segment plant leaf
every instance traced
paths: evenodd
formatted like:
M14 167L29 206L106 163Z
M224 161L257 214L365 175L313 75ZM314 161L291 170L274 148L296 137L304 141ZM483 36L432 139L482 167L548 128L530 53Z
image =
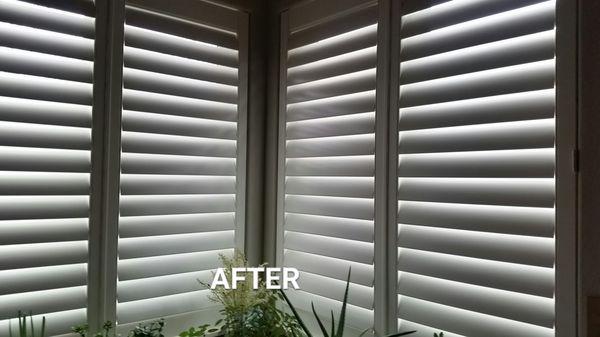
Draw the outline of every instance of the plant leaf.
M315 308L314 306L314 302L311 302L311 305L312 311L322 332L324 336L325 337L329 337L331 336L327 333L326 329L317 313Z
M285 293L282 289L279 289L279 291L282 295L285 301L290 308L294 316L295 316L303 331L306 333L307 337L313 337L313 336L308 329L306 325L289 299Z
M337 335L335 336L339 337L343 337L343 335L347 305L349 291L351 272L351 266L348 271L348 275L347 280L342 307L339 320L340 319L338 327Z
M403 336L415 333L418 331L414 330L413 331L403 332L398 333L394 334L387 335L384 337L394 337Z

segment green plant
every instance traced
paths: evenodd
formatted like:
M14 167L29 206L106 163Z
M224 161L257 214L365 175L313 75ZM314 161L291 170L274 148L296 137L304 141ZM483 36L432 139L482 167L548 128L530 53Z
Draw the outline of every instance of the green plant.
M141 323L137 325L134 329L129 332L128 337L164 337L162 332L165 324L164 319L160 319L147 323Z
M89 336L90 337L117 337L116 333L114 330L113 323L110 321L106 321L103 325L101 331ZM79 334L80 337L88 337L89 331L89 324L83 324L71 328L72 332ZM110 334L112 330L112 335Z
M191 327L186 331L181 332L179 335L181 337L204 337L209 330L209 325L207 324L196 327Z
M46 318L42 316L42 322L39 335L36 336L34 323L32 314L30 311L29 318L29 326L30 330L28 332L27 316L29 315L22 313L20 310L18 313L18 337L37 337L35 336L43 337L45 336ZM13 337L13 333L11 323L9 320L9 336Z
M311 303L312 311L316 319L320 329L324 337L344 337L344 332L346 320L346 314L350 282L351 270L349 270L348 273L346 286L340 314L339 318L337 320L338 324L336 330L336 320L332 310L331 313L331 327L328 332L321 319L317 313L313 303ZM315 336L310 331L283 290L279 290L282 297L288 305L302 328L303 332L309 337ZM410 331L387 335L387 337L394 337L403 336L415 333L417 331ZM367 329L361 333L359 337L363 336L372 329Z
M303 337L304 333L297 319L292 315L280 309L279 304L282 298L280 294L275 290L266 289L264 281L258 280L259 289L253 289L253 275L249 274L243 282L238 282L236 289L227 289L219 287L212 289L209 298L214 302L219 303L224 307L220 311L223 317L214 324L222 326L222 330L226 337ZM241 253L236 252L232 258L221 255L220 259L224 268L225 276L230 283L232 279L231 270L237 267L248 267L247 262Z

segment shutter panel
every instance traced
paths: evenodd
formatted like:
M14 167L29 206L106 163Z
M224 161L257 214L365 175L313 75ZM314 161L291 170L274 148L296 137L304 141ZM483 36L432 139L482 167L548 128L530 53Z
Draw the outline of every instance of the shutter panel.
M399 325L401 330L418 329L418 336L429 336L436 331L446 331L449 336L499 336L542 337L554 336L554 217L554 168L555 38L554 1L461 1L455 0L402 15L401 31L398 157L398 283Z
M33 313L37 321L42 315L48 318L47 332L52 335L66 333L72 326L86 322L90 167L95 9L92 1L73 1L71 6L49 8L58 4L42 2L38 4L15 0L5 0L0 3L0 328L2 335L8 331L10 319L13 327L17 326L16 317L19 310Z
M243 30L243 13L206 3L181 0L167 3L129 0L126 11L124 66L122 153L119 235L118 292L117 316L120 324L186 313L215 306L207 300L208 291L201 288L198 279L208 282L212 279L212 270L219 266L218 254L231 254L241 233L236 230L244 222L243 201L244 149L244 113L245 41L238 31L238 20ZM202 14L208 8L219 14L214 17ZM216 25L212 19L224 20L226 27ZM192 19L186 15L201 15Z
M349 4L320 2L292 8L286 15L289 26L285 26L284 73L282 92L282 156L279 161L286 166L280 171L281 183L285 185L280 202L280 231L283 241L280 263L300 270L299 284L302 291L290 291L290 297L298 307L310 312L310 304L312 300L325 319L331 309L339 310L348 270L352 266L352 274L348 313L350 325L362 329L373 326L374 290L374 252L375 104L377 54L377 22L378 8L376 3L354 2Z

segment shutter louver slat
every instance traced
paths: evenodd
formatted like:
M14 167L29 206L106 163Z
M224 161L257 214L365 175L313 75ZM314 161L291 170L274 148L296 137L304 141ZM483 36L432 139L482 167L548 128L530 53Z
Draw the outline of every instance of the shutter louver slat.
M420 330L415 336L424 337L435 331L447 331L450 336L493 336L554 337L555 193L555 30L555 1L480 1L464 2L453 0L401 16L398 158L398 326L403 330L411 328Z
M237 92L242 88L244 60L238 60L245 47L238 33L207 24L212 19L203 17L204 13L193 13L197 18L181 17L174 11L181 3L177 2L160 8L137 8L134 2L126 2L124 49L122 133L120 190L119 249L117 296L117 317L120 324L182 314L215 306L206 296L210 293L197 282L198 278L209 282L215 268L220 266L219 254L231 255L236 245L242 205L237 198L242 188L239 178L242 165L241 143L243 131L240 100L246 94ZM237 20L240 13L235 10L218 7L220 11L231 11L228 16ZM203 2L201 6L214 6ZM238 22L230 24L236 28Z
M33 3L16 0L4 0L0 5L0 125L0 331L7 332L10 325L15 333L17 311L32 312L38 323L42 315L48 318L47 335L59 335L69 332L70 327L86 322L87 292L88 230L90 182L91 134L95 26L94 3L89 3L91 10L84 15L73 7L49 8L52 4L43 2Z

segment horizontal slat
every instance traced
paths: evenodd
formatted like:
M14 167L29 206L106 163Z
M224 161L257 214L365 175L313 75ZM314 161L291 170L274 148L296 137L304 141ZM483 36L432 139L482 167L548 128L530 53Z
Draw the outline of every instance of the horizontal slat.
M201 213L230 212L235 210L235 195L130 195L121 197L120 211L122 216L158 215L175 214L186 214Z
M399 245L402 247L485 259L552 268L554 264L554 239L479 232L408 225L401 224L399 232Z
M236 140L228 140L194 137L166 135L124 131L122 134L122 152L147 153L175 155L179 155L226 157L232 158L236 156Z
M236 169L236 160L232 158L201 157L191 156L157 155L149 154L122 153L122 165L121 169L123 174L157 174L180 175L235 175Z
M88 105L92 105L92 84L62 80L19 74L0 72L0 95L5 96L62 102Z
M222 265L219 259L219 254L223 254L230 257L233 253L233 249L212 251L151 257L136 259L120 260L118 264L118 274L120 282L133 279L141 279L151 277L198 271L214 269Z
M426 8L417 12L402 16L402 36L405 37L424 33L436 29L466 21L475 19L511 10L540 2L544 0L475 0L466 2L456 1L450 1Z
M422 34L402 39L402 45L401 60L408 60L471 46L553 29L555 20L555 6L554 1L547 1L542 3L464 22Z
M373 176L374 172L374 156L355 156L351 157L336 157L306 158L296 158L286 159L286 174L289 176Z
M236 29L232 27L233 31L228 31L206 24L198 19L204 17L211 18L211 14L200 17L194 13L206 11L198 6L212 6L210 3L198 3L195 1L188 1L187 4L183 4L179 1L172 4L167 8L158 0L152 5L151 0L139 1L132 0L128 2L125 13L126 25L139 27L194 41L201 41L205 43L221 47L232 48L236 48L238 45L236 37ZM224 22L238 21L231 17L237 13L219 6L213 6L223 11L215 18L220 20L220 16L227 15L229 19Z
M358 198L374 198L374 179L370 177L288 177L286 180L286 194L325 196L351 197Z
M7 121L56 125L72 126L87 127L91 127L91 107L89 106L43 101L31 100L7 97L0 97L0 104L3 108L0 116L0 120Z
M470 151L516 149L549 148L554 148L555 123L553 119L543 119L541 120L511 122L462 126L457 126L445 128L404 131L399 134L399 153L445 152L458 151Z
M316 61L362 49L377 45L377 23L366 27L356 29L352 31L325 39L318 42L289 50L288 55L287 66L292 67Z
M136 216L121 217L119 221L119 234L121 238L158 235L179 234L230 230L234 230L235 213L218 213L196 214L146 216Z
M88 218L72 218L70 219L55 219L23 220L0 221L0 245L36 243L86 240L88 237Z
M89 172L90 162L90 151L72 150L44 149L38 148L6 147L0 145L0 170L27 171L67 172Z
M325 98L335 96L345 95L354 93L367 91L375 89L376 81L376 69L370 69L341 75L310 82L295 85L287 87L287 99L288 103L294 103Z
M227 121L237 121L237 106L233 104L197 99L154 93L145 92L128 89L123 89L123 108L126 110L132 110L157 113L166 113L174 115L213 119Z
M0 20L7 22L26 25L42 29L90 38L94 38L94 18L89 17L79 14L72 13L69 11L61 10L27 3L22 1L10 0L5 0L0 5ZM46 4L51 6L53 4Z
M284 248L297 251L331 257L371 265L373 261L374 248L372 243L368 243L331 237L314 235L289 231L285 231Z
M457 282L438 279L405 272L400 272L399 277L399 294L450 306L486 314L550 328L554 327L554 299L522 294L491 288L476 286Z
M521 293L550 298L554 295L554 269L473 258L416 250L400 247L398 257L398 270L449 280Z
M220 47L172 35L128 25L125 25L125 45L133 47L197 60L202 61L219 64L231 67L237 67L238 63L238 54L236 50Z
M289 212L316 215L353 218L354 219L373 220L374 212L374 200L371 198L356 198L334 197L311 196L295 195L286 195L285 200L286 210Z
M375 111L375 91L370 91L334 97L292 104L288 104L286 117L288 122L327 117L349 115L358 113Z
M92 61L94 56L94 40L70 35L52 32L50 31L0 22L0 37L1 45L7 47L21 49L67 57Z
M343 281L347 281L348 272L351 267L351 282L365 286L372 287L374 283L374 272L373 265L368 265L340 259L305 253L292 250L285 250L284 255L284 265L296 268L300 270L315 274L321 275ZM302 289L302 284L299 284Z
M320 318L326 322L330 319L330 313L332 309L335 317L339 317L341 308L341 304L340 301L335 300L313 294L300 290L291 290L286 293L293 305L305 312L311 312L311 303L314 303L315 307L318 312ZM353 327L361 331L373 326L373 311L352 305L347 305L346 320L348 322L348 326ZM313 322L313 316L311 314L308 322Z
M332 57L287 69L287 85L294 85L349 73L368 69L376 67L377 55L377 46L367 48Z
M170 275L136 280L122 281L118 281L117 298L120 303L128 302L165 296L196 291L206 288L199 283L201 281L210 284L213 278L213 271L202 271L196 272Z
M126 174L121 176L121 195L128 195L155 194L235 194L235 188L236 182L234 176L206 176L144 175L130 175Z
M166 276L184 273L190 273L199 271L210 270L222 266L219 258L219 254L223 254L230 257L233 253L233 248L227 250L215 251L159 256L137 259L119 260L118 273L120 282L131 280L144 279L161 276Z
M216 305L208 299L209 290L202 290L200 291L180 294L124 303L117 303L117 315L119 323L123 324L158 318L168 315L172 315L184 313L202 309L207 309Z
M186 136L226 139L236 139L237 135L237 124L234 122L228 122L197 118L162 114L138 112L139 111L123 111L123 130L128 131Z
M238 85L238 74L236 68L228 67L188 58L175 56L127 46L124 49L124 66L128 68L132 68L178 76L232 85Z
M82 308L86 306L86 287L74 287L70 288L56 289L0 296L0 300L3 304L0 308L0 319L9 319L15 317L15 313L21 310L25 312L31 312L34 314L38 314Z
M121 238L119 241L119 259L129 259L163 255L181 254L230 248L234 246L234 231L220 231L214 232L174 235L172 235L132 238Z
M15 245L8 245L0 246L0 270L5 270L36 267L40 267L69 264L84 263L87 261L87 241L75 241L73 242L65 242Z
M555 64L554 60L541 61L482 71L448 77L410 84L402 85L400 89L400 108L442 102L513 93L553 88Z
M76 218L87 217L89 214L89 197L87 196L0 196L0 220L38 219L63 218Z
M26 123L6 122L0 121L0 145L9 146L47 148L85 150L89 150L91 146L91 130L87 128L34 124Z
M185 77L162 74L158 72L151 72L137 69L125 68L123 73L124 87L128 89L158 93L214 101L229 103L237 103L237 87Z
M538 33L500 41L476 46L408 61L401 63L400 83L404 84L484 70L515 65L525 63L540 61L554 58L555 32L551 30L546 32Z
M290 140L286 141L286 153L288 158L301 157L315 157L338 156L344 156L367 155L374 154L375 150L375 134L366 134L364 135L356 135L329 137L308 139Z
M128 0L128 5L140 9L146 9L151 10L156 13L160 13L168 16L171 20L176 19L183 20L204 26L204 29L210 29L219 30L230 35L234 35L238 28L237 15L242 9L247 7L242 5L239 10L226 6L209 2L198 2L195 0L179 0L164 7L164 0Z
M346 287L346 281L339 280L301 271L299 274L298 283L302 290L313 294L325 297L339 301L343 301ZM351 283L349 289L348 302L346 303L367 309L373 309L373 288Z
M289 22L290 35L288 44L290 48L294 48L305 45L319 42L334 37L338 36L361 27L371 25L377 22L378 14L378 9L374 1L367 2L353 1L346 0L344 4L338 3L311 4L310 2L295 6L290 9Z
M399 201L398 220L401 223L428 226L501 233L508 234L547 237L552 238L554 234L554 221L555 213L553 208L499 206L456 204L450 204L427 202Z
M41 327L42 317L46 317L46 334L50 336L60 335L71 332L70 327L76 326L84 323L88 320L86 315L87 309L85 308L49 313L45 313L42 315L34 315L35 326L38 332ZM18 319L16 317L10 321L6 320L0 321L0 331L8 331L9 327L12 327L13 335L18 335ZM15 312L11 317L17 316ZM42 0L34 0L38 2ZM63 3L67 5L71 3Z
M368 112L366 113L354 114L350 115L321 118L311 120L297 121L286 123L286 139L301 139L322 137L351 135L360 134L374 133L375 129L375 112Z
M0 299L3 295L12 294L17 294L35 291L53 289L81 286L85 286L87 279L87 269L85 264L75 264L69 265L20 269L17 271L12 270L0 271Z
M457 203L536 207L545 207L550 208L554 207L555 196L554 179L524 179L500 178L496 179L484 178L399 178L398 198L404 200Z
M436 326L443 330L469 336L478 336L501 337L507 336L522 337L549 337L554 336L554 329L546 328L501 318L470 311L454 308L404 296L399 300L399 316L408 320L430 326Z
M0 195L88 195L90 190L90 184L89 175L84 173L65 173L25 172L3 171L0 175Z
M399 130L404 131L408 130L478 124L492 123L550 118L554 117L555 105L555 94L554 89L543 90L463 100L404 108L400 109Z
M93 76L93 62L70 58L15 49L10 48L0 47L0 71L23 74L67 80L91 83Z
M369 242L373 242L374 238L374 226L373 221L352 219L337 217L320 216L312 215L289 213L285 213L285 230L328 236L333 236L351 240Z
M554 149L550 149L478 151L442 153L403 154L399 156L398 167L398 174L403 177L467 177L528 178L554 178Z

